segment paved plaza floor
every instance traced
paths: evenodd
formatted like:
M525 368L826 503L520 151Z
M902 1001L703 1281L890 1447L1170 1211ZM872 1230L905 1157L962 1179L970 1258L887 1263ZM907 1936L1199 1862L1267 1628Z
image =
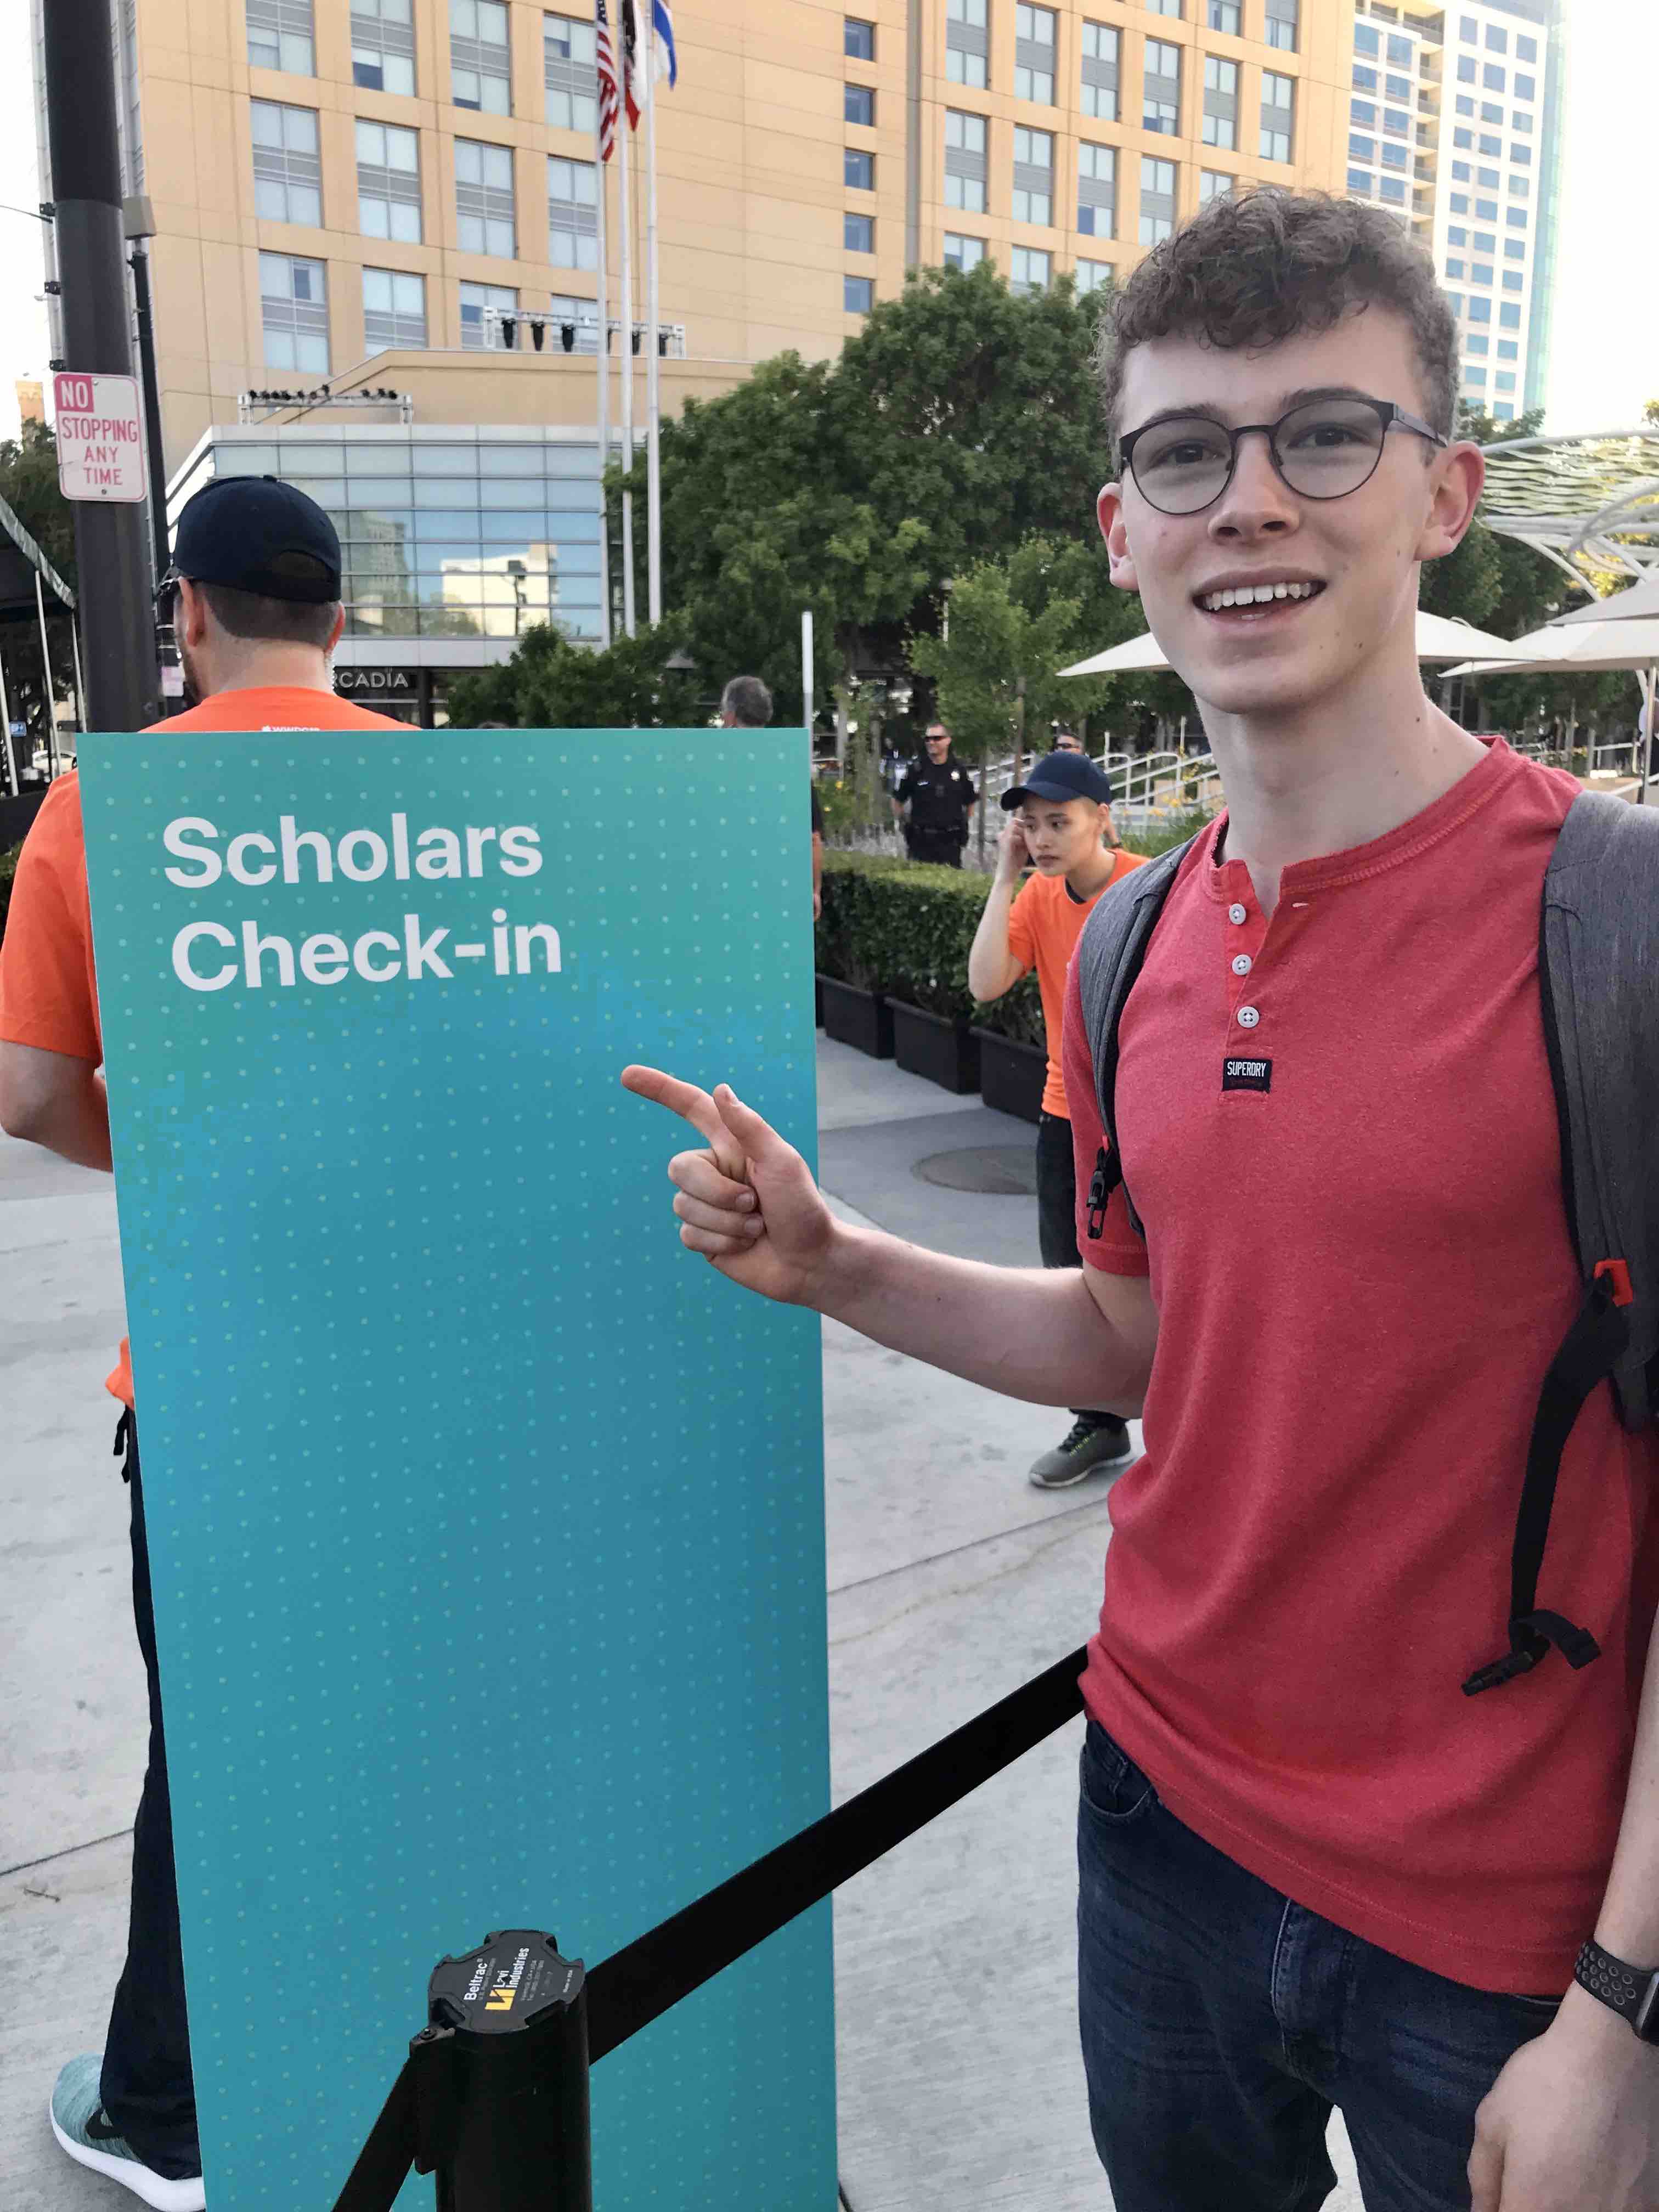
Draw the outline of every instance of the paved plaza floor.
M144 1756L143 1681L131 1626L125 1496L109 1457L113 1408L98 1387L123 1324L113 1203L108 1182L0 1137L0 2204L6 2212L119 2212L136 2199L66 2162L50 2138L44 2106L60 2059L99 2045L124 1951L131 1826ZM842 1889L836 1907L841 2170L854 2212L1111 2212L1089 2134L1074 2018L1076 1721ZM1110 1480L1049 1496L1030 1488L1025 1469L1067 1419L941 1376L827 1322L823 1329L832 1753L836 1799L864 1787L1085 1640L1094 1622L1110 1520ZM918 1162L955 1148L1030 1145L1030 1128L819 1037L819 1161L824 1186L847 1213L965 1256L1036 1264L1035 1202L951 1190L917 1176ZM1359 2212L1340 2120L1331 2146L1342 2182L1327 2212Z

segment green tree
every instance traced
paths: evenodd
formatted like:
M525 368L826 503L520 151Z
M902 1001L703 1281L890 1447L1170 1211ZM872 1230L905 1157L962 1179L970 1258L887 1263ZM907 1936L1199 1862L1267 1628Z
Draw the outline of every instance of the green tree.
M694 726L707 720L707 708L698 703L695 679L665 665L686 635L683 620L642 627L633 639L620 637L605 652L575 644L559 629L540 623L526 632L510 662L453 680L449 695L450 722L462 728L495 720L521 727L576 729L635 726Z
M26 421L17 439L0 440L0 494L71 590L76 587L76 574L72 505L63 497L58 484L55 437L49 426Z

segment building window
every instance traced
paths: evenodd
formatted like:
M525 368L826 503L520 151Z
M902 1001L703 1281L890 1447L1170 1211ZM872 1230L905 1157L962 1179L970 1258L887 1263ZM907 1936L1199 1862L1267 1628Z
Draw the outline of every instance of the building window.
M1410 134L1410 117L1406 112L1386 106L1382 112L1382 128L1385 133L1401 138L1407 138ZM1288 84L1293 81L1279 78L1279 82ZM1266 95L1264 88L1264 106L1266 103Z
M1384 201L1393 204L1403 205L1405 199L1405 179L1397 177L1385 176L1381 179L1380 196Z
M464 349L480 349L501 344L499 324L486 322L486 312L493 310L497 314L515 318L519 312L519 294L515 289L463 281L459 286L461 342Z
M1505 240L1503 250L1505 258L1524 260L1527 252L1527 240Z
M1483 123L1493 125L1501 125L1504 117L1504 107L1499 103L1482 102L1480 108L1480 117Z
M270 368L327 374L330 367L325 267L322 262L263 252L258 255L265 367Z
M1116 28L1085 20L1082 27L1081 82L1080 108L1085 115L1097 120L1116 121L1119 114L1118 93L1119 34Z
M313 0L245 0L248 64L307 76L315 76Z
M1384 167L1401 171L1407 170L1410 159L1407 147L1384 142L1382 149L1382 162Z
M1506 226L1511 228L1526 228L1528 222L1528 210L1522 206L1511 206L1505 210L1504 218Z
M1479 150L1482 155L1496 158L1501 157L1502 142L1498 137L1482 133L1479 139Z
M1347 172L1346 180L1348 191L1352 193L1370 194L1375 189L1375 180L1366 171L1350 168Z
M503 0L450 0L452 102L456 106L498 115L511 113L508 13Z
M1457 78L1460 82L1473 84L1477 82L1478 64L1472 57L1459 57L1457 66Z
M1497 345L1498 358L1513 361L1518 358L1518 347L1516 342L1511 340L1499 339Z
M1460 40L1462 44L1477 45L1479 27L1476 17L1463 15L1460 19Z
M1369 59L1381 58L1381 35L1374 27L1357 23L1354 31L1354 52Z
M1469 209L1469 199L1467 194L1452 193L1449 197L1449 206L1450 213L1467 215Z
M1499 214L1496 201L1477 198L1474 204L1474 212L1478 220L1496 223Z
M1013 185L1011 210L1015 222L1046 226L1052 222L1053 157L1054 139L1052 133L1016 126L1014 131Z
M874 191L873 165L875 157L869 152L848 148L844 150L844 184L848 188L866 191Z
M844 87L844 120L850 125L867 128L874 128L875 94L871 88L849 83Z
M1148 131L1178 136L1180 48L1169 42L1148 39L1145 46L1142 128Z
M844 52L847 57L870 62L875 60L875 27L872 22L848 16L844 19Z
M1199 201L1202 206L1218 198L1228 196L1235 188L1237 179L1231 174L1206 169L1200 171Z
M1491 255L1496 252L1496 240L1492 234L1476 231L1472 235L1470 242L1474 251L1478 254Z
M1486 356L1489 349L1489 339L1486 335L1471 333L1465 338L1465 352L1471 356Z
M556 267L594 270L597 266L598 173L595 163L549 156L547 174L549 240L549 259Z
M1520 325L1521 311L1519 305L1510 301L1499 302L1499 322L1502 328L1511 330L1518 329Z
M1524 289L1525 279L1523 271L1505 270L1503 273L1503 288L1507 291L1520 292Z
M1356 90L1376 92L1379 83L1379 76L1376 70L1356 64L1352 70L1352 84Z
M1241 32L1241 12L1238 0L1207 0L1206 23L1210 30L1237 37Z
M1510 148L1510 160L1516 164L1530 165L1532 150L1531 146L1513 142Z
M1514 419L1515 411L1511 404L1499 402L1495 404L1492 410L1494 420L1503 422L1509 422Z
M1463 95L1457 95L1455 101L1455 112L1459 116L1473 118L1475 112L1475 104L1472 99Z
M844 250L868 254L874 252L873 218L867 215L848 212L844 214Z
M1204 58L1204 101L1202 124L1203 143L1224 149L1236 149L1238 77L1237 64L1210 55Z
M454 141L458 243L462 251L512 258L516 252L513 158L510 149L459 138Z
M1465 150L1473 150L1474 134L1466 128L1459 128L1453 131L1453 147Z
M1450 173L1454 180L1467 183L1471 181L1472 173L1470 164L1463 161L1454 161L1450 166Z
M1052 258L1048 252L1024 246L1015 246L1011 249L1009 289L1017 296L1029 296L1048 290L1051 280Z
M417 275L365 267L362 272L366 349L372 352L394 348L424 348L428 343L424 279Z
M1505 90L1507 82L1507 71L1500 65L1488 64L1482 66L1481 82L1484 88L1501 93Z
M873 305L873 280L866 276L847 276L843 277L844 312L852 314L868 314Z
M1537 43L1533 38L1517 33L1516 43L1516 58L1519 62L1528 64L1536 64L1538 51Z
M1462 248L1468 244L1468 234L1465 229L1459 228L1449 228L1447 234L1447 241L1449 246Z
M1508 191L1511 198L1529 198L1530 179L1522 174L1511 174L1508 180Z
M552 14L544 15L544 120L550 125L592 135L597 127L596 24Z
M320 169L317 113L314 110L255 100L251 104L255 212L261 220L316 227L321 223Z
M1389 33L1386 44L1386 58L1390 65L1408 69L1414 67L1414 50L1413 41L1407 38Z
M1468 313L1469 319L1473 322L1490 323L1492 319L1492 301L1484 297L1471 295L1468 302Z
M1444 261L1443 276L1449 281L1462 281L1465 276L1465 264L1462 258L1448 256Z
M969 235L946 232L944 237L944 265L965 272L979 265L986 258L986 246L982 240Z
M1112 148L1080 141L1078 149L1078 231L1084 235L1101 237L1115 236L1116 153Z
M1414 96L1414 88L1409 79L1393 74L1386 74L1384 80L1385 96L1391 101L1410 103Z
M422 235L417 133L412 130L358 119L356 125L356 156L361 229L365 236L409 243L420 242Z
M1350 122L1366 130L1376 129L1378 112L1374 103L1352 98L1350 104Z
M1487 381L1487 371L1483 368L1474 368L1465 366L1463 380L1466 389L1485 392Z
M360 88L400 94L413 94L416 89L411 0L352 0L350 22L353 82Z
M1074 273L1076 288L1079 295L1111 289L1115 281L1115 271L1112 264L1086 259L1077 262Z
M1265 33L1267 45L1281 51L1296 52L1298 44L1299 0L1267 0Z
M1511 95L1515 100L1532 103L1535 99L1535 82L1532 77L1518 73L1513 78Z
M1140 163L1140 205L1139 224L1139 242L1144 246L1154 245L1170 236L1175 225L1176 178L1175 162L1143 155Z
M1016 52L1014 85L1015 97L1036 104L1054 105L1054 97L1055 14L1048 8L1028 4L1026 0L1018 0L1016 8Z
M1488 264L1475 262L1471 264L1471 282L1485 287L1490 287L1493 280L1493 266Z
M968 211L986 212L987 128L985 118L947 109L945 115L945 196L946 206Z
M1485 28L1485 45L1488 51L1501 54L1508 54L1508 34L1506 29L1489 22Z
M1517 132L1530 134L1533 129L1533 115L1524 111L1516 110L1511 116L1511 128Z
M1179 18L1182 14L1182 0L1144 0L1144 3L1150 13L1167 16Z
M984 89L988 84L988 0L947 0L946 46L946 73L948 81Z
M1350 159L1370 164L1375 163L1376 157L1376 142L1370 137L1351 133L1348 149Z
M1259 153L1261 158L1285 163L1291 161L1293 140L1295 81L1288 76L1264 70L1261 80L1261 115Z

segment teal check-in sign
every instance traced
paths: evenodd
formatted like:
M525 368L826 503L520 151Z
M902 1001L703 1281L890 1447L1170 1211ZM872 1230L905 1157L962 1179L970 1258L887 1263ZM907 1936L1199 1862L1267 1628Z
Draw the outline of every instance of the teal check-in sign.
M815 1113L806 741L800 732L343 732L85 737L80 758L207 2192L214 2212L327 2212L423 2016L430 1968L502 1925L542 1926L591 1966L828 1809L820 1357L815 1318L743 1296L679 1246L665 1169L684 1130L618 1086L623 1064L650 1060L708 1085L724 1078L809 1152ZM829 1906L811 1912L600 2063L592 2080L598 2212L831 2212L836 2196Z

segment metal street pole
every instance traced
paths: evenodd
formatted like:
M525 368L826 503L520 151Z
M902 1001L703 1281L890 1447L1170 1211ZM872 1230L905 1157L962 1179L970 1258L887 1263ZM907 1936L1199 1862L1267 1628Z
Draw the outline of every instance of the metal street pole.
M131 313L126 276L110 0L52 0L44 9L44 62L56 250L66 368L80 373L131 376ZM143 514L137 505L82 500L74 503L79 599L86 626L87 687L82 703L86 727L106 731L134 731L158 719L160 691Z
M133 251L128 262L134 276L136 317L145 416L154 569L151 586L157 586L170 565L166 497L166 478L148 256L140 232L131 233ZM137 204L147 209L147 200Z

